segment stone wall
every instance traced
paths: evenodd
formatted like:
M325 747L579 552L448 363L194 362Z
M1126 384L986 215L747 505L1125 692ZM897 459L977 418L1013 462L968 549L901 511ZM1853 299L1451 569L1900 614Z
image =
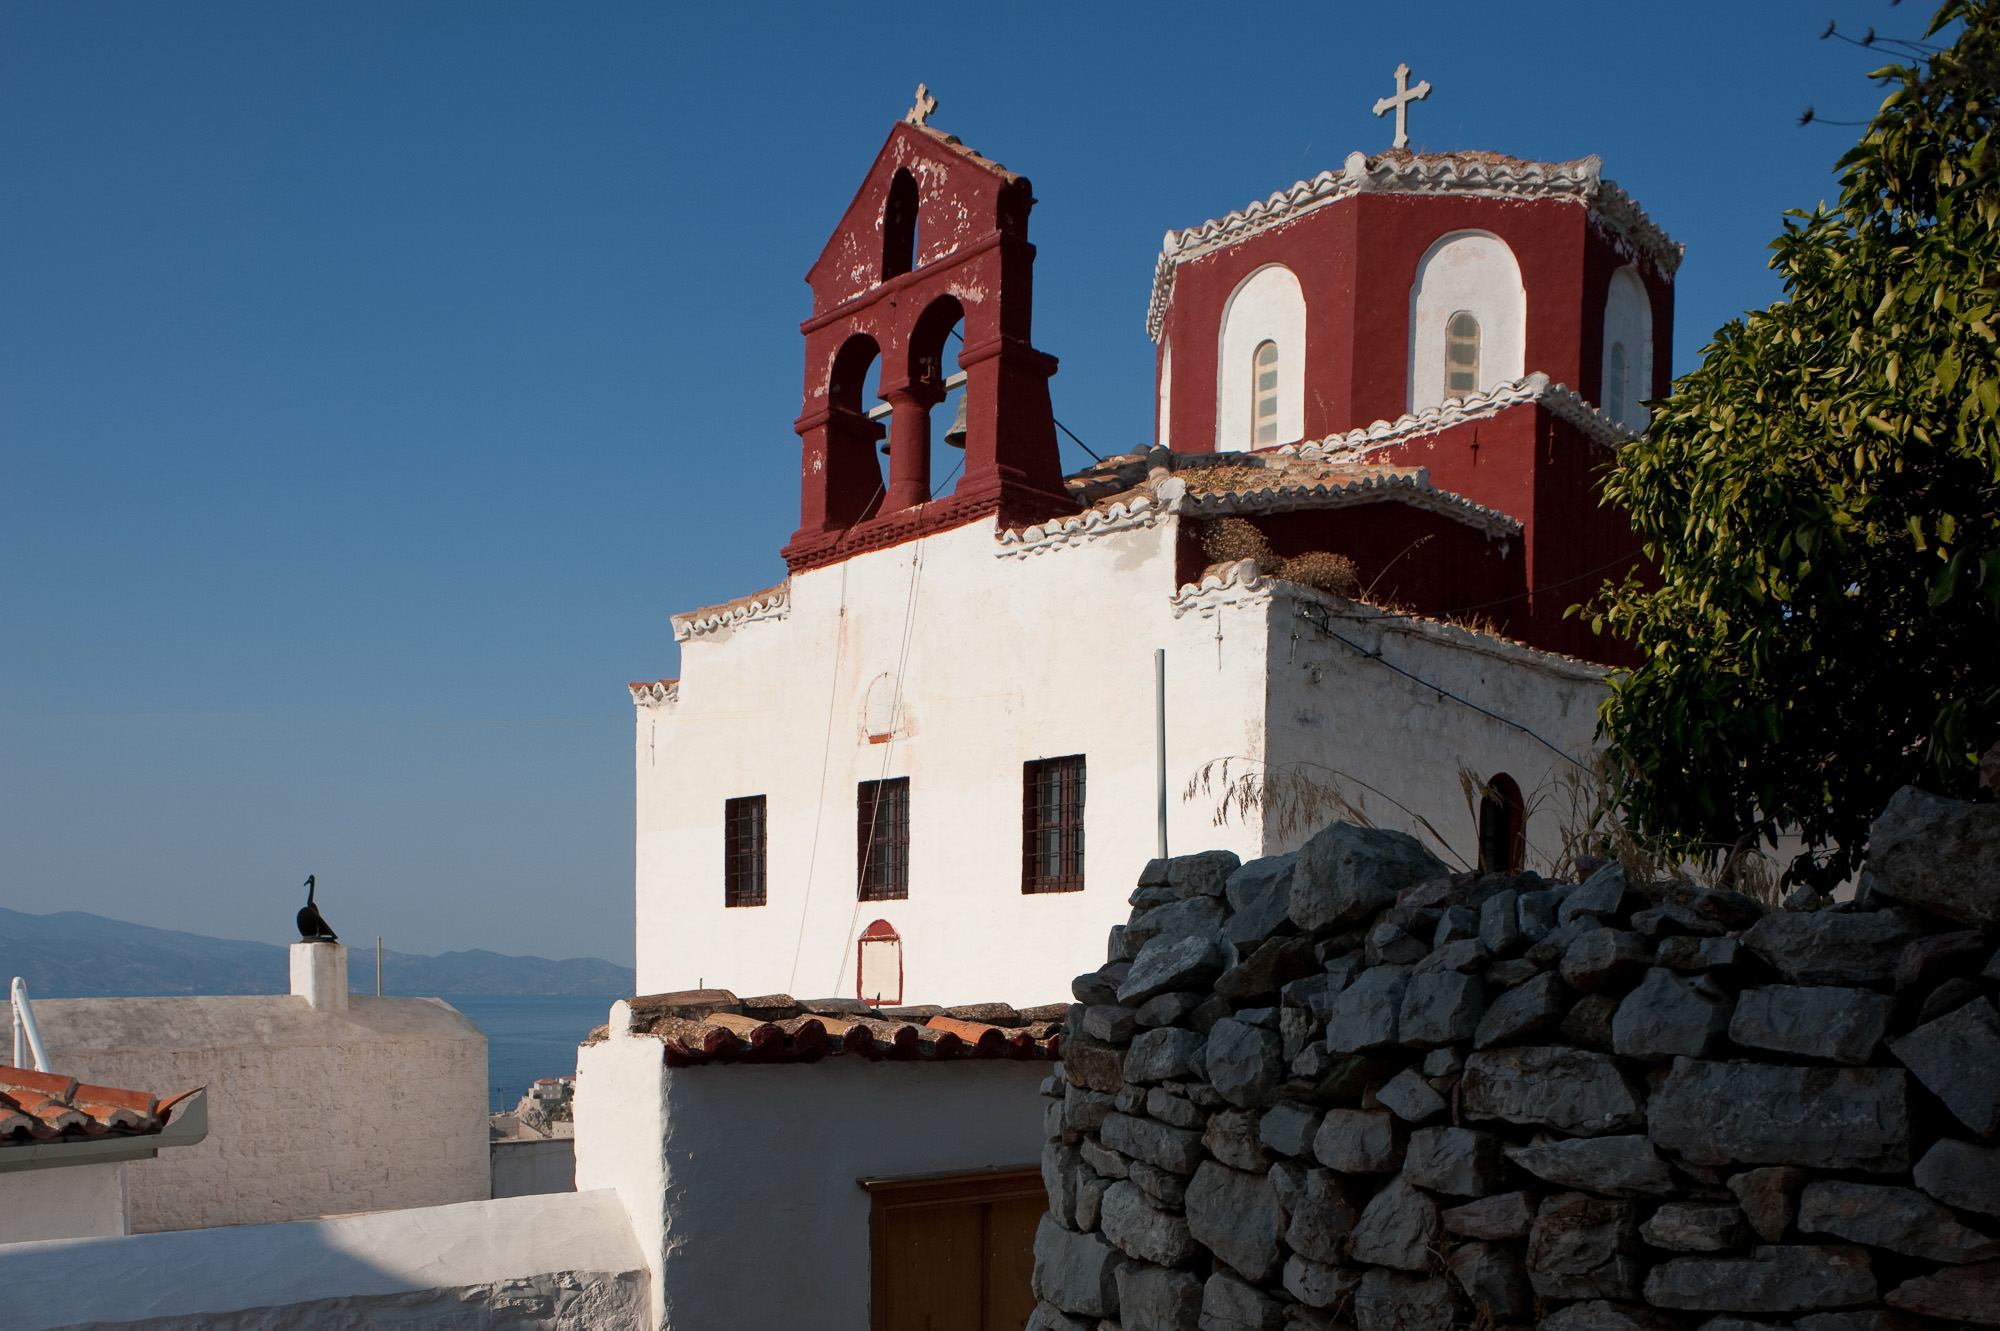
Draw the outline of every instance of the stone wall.
M1077 978L1060 1076L1049 1079L1043 1168L1051 1203L1036 1242L1034 1331L1423 1331L1533 1324L1559 1331L1899 1331L1942 1322L2000 1326L2000 956L2000 805L1951 803L1905 789L1877 822L1859 901L1836 905L1800 894L1782 910L1687 884L1632 884L1617 866L1593 866L1580 885L1524 876L1450 874L1408 835L1334 824L1292 855L1248 862L1221 851L1148 864L1103 970Z

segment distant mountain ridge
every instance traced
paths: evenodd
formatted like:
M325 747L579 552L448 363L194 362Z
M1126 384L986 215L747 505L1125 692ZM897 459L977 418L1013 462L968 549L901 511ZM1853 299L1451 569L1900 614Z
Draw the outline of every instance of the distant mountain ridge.
M0 908L0 984L21 975L32 998L261 994L290 992L288 949L283 946L153 928L75 911L36 915ZM634 969L595 958L513 957L476 949L429 956L383 951L383 994L420 996L541 994L625 996L634 992ZM356 944L350 951L350 987L356 993L374 992L373 950Z

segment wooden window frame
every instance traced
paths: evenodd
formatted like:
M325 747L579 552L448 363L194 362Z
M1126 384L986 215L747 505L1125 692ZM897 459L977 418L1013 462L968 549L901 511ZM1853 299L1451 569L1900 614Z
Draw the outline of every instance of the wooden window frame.
M1478 867L1481 872L1519 873L1525 862L1525 804L1517 782L1507 773L1499 773L1490 778L1482 787L1478 822ZM1504 856L1505 863L1497 862Z
M762 794L725 800L725 883L725 908L763 907L767 902L768 830L766 797Z
M869 1235L871 1276L870 1331L887 1331L889 1314L889 1281L885 1250L887 1222L892 1212L1032 1199L1046 1203L1046 1192L1039 1165L1017 1165L972 1172L956 1172L902 1177L857 1179L857 1184L868 1193L870 1201ZM981 1305L988 1303L988 1291L981 1289Z
M857 789L857 901L907 900L909 895L910 797L908 776L860 782Z
M1079 754L1027 761L1023 766L1023 847L1021 891L1025 894L1074 892L1084 890L1085 815L1087 794L1086 756ZM1056 835L1059 872L1053 876L1045 873L1043 837L1052 831ZM1053 827L1045 820L1043 797L1051 780L1056 783L1058 814Z

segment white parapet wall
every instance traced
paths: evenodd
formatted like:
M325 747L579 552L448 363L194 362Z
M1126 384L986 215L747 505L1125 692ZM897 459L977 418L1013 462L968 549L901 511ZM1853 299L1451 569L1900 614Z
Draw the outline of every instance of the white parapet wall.
M353 997L344 1011L318 1011L301 995L37 1000L34 1008L56 1070L88 1083L142 1089L163 1096L206 1084L210 1127L206 1141L128 1164L130 1230L135 1233L293 1220L326 1215L477 1200L489 1197L486 1040L469 1019L438 999Z
M646 1265L615 1194L553 1194L288 1223L0 1246L0 1325L11 1331L94 1331L143 1326L154 1331L271 1331L332 1326L476 1326L565 1331L647 1331Z
M55 1238L106 1237L127 1234L127 1161L110 1162L0 1173L0 1245Z
M1038 1091L1052 1064L1041 1061L874 1062L852 1055L807 1064L664 1067L660 1039L624 1034L614 1020L611 1038L579 1050L576 1108L577 1188L616 1190L654 1274L654 1316L660 1331L713 1331L718 1328L783 1328L787 1331L866 1331L870 1324L870 1198L857 1181L1033 1164L1040 1160L1045 1104Z

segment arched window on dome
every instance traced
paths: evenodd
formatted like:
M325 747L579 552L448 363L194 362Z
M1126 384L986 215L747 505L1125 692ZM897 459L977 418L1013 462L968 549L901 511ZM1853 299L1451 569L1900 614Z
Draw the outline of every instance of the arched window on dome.
M1445 353L1446 393L1447 397L1463 397L1477 392L1480 384L1480 328L1478 320L1470 311L1461 310L1454 313L1447 324Z
M1268 445L1277 443L1279 408L1279 348L1275 342L1267 340L1257 346L1253 355L1252 372L1253 376L1252 395L1254 406L1252 418L1252 446Z
M1607 289L1604 319L1599 407L1608 416L1632 431L1645 431L1651 415L1643 404L1653 391L1653 342L1651 301L1636 268L1628 264L1613 273Z
M1606 410L1613 419L1621 424L1625 422L1628 391L1627 360L1626 350L1623 342L1613 341L1607 356L1605 398Z

